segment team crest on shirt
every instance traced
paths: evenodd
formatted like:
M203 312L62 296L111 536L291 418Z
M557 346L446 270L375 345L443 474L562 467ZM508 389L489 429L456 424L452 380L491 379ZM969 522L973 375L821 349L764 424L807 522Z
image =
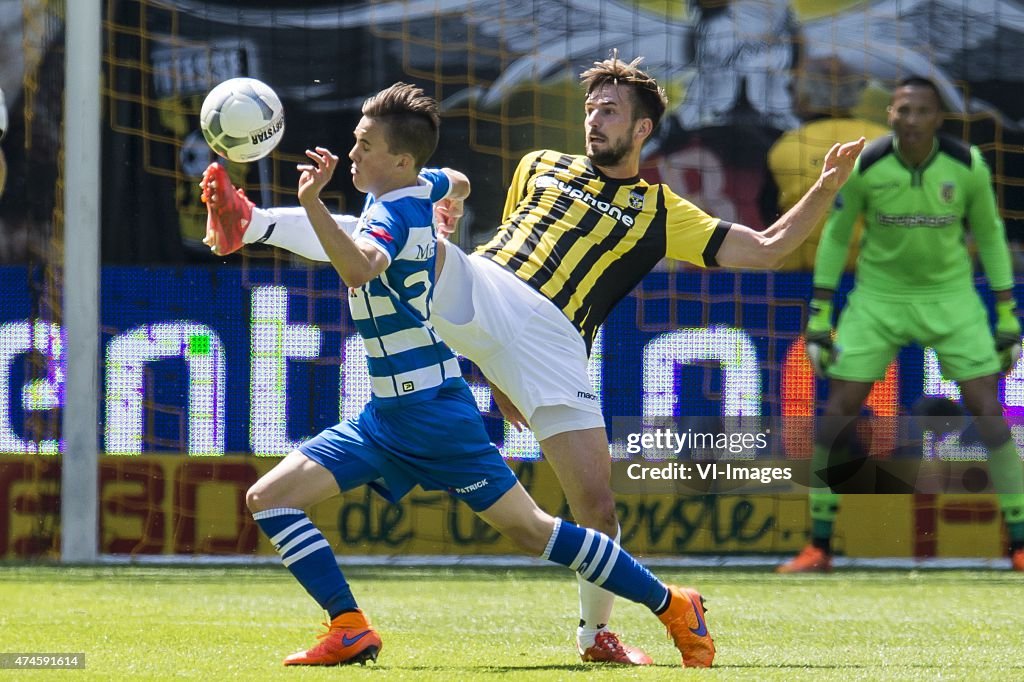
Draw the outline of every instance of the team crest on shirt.
M940 198L946 203L952 203L955 197L955 183L951 182L945 182L941 184L940 193Z
M644 205L644 194L636 190L631 190L629 197L629 205L631 209L642 210Z

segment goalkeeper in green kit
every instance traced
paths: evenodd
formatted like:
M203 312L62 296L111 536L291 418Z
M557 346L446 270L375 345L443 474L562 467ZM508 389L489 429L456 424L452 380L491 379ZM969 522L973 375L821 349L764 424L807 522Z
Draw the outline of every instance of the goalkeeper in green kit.
M998 214L989 170L979 150L938 132L943 120L941 100L935 85L925 78L913 77L902 80L894 91L888 113L892 134L873 141L864 149L825 226L816 257L813 294L806 331L807 351L817 374L830 378L829 396L815 438L812 473L844 461L852 439L853 425L875 381L880 380L900 347L916 342L935 349L944 377L958 383L965 408L975 417L978 433L989 454L992 479L1009 533L1013 570L1024 571L1024 466L1005 419L998 395L999 376L1013 368L1021 352L1021 327L1012 295L1013 273L1003 224ZM810 496L811 542L799 555L776 569L783 573L827 571L831 568L830 540L840 497L823 478ZM832 336L832 300L844 266L853 225L860 214L866 220L853 290L840 316L834 342ZM993 338L984 304L975 289L972 260L964 241L969 228L989 284L995 295L997 319Z

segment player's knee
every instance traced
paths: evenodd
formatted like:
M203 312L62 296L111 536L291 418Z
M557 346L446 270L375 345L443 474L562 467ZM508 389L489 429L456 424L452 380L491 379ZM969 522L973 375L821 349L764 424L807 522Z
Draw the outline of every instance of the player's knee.
M997 448L1011 440L1012 434L1005 420L991 417L983 417L976 421L977 429L980 439L985 446L990 449Z
M614 497L611 490L596 492L585 496L574 504L570 500L570 507L575 521L579 525L594 529L614 537L618 529L618 520Z
M255 513L260 511L264 511L273 507L272 497L268 488L261 479L255 483L247 490L245 498L246 504L250 512Z

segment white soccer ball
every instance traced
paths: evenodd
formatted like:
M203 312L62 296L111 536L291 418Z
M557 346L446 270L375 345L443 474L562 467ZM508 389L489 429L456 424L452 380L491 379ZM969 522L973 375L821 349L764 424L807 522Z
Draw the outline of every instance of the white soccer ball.
M267 156L280 142L283 136L285 124L283 107L279 98L271 88L259 80L241 77L224 81L211 90L204 100L200 114L200 123L203 135L214 152L235 162L251 162Z

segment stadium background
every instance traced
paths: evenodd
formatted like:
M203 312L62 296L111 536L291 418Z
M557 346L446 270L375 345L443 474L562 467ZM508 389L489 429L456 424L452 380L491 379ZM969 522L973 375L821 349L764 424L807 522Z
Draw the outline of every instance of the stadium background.
M441 146L432 163L465 169L475 183L470 212L459 238L467 247L484 239L497 222L506 183L521 153L536 148L583 149L576 73L617 47L623 56L645 54L650 71L668 86L674 109L643 171L725 218L762 226L766 147L793 119L784 94L799 56L837 55L867 82L856 111L865 118L882 119L889 85L902 74L922 73L942 83L950 113L949 130L979 145L989 157L1010 236L1018 236L1024 212L1019 89L1024 9L1011 0L912 2L556 2L521 0L462 2L293 2L284 10L267 3L109 1L105 15L102 298L100 540L104 554L269 554L244 510L244 489L295 442L356 411L369 393L359 376L359 350L333 271L257 246L229 259L214 260L200 244L204 215L195 183L211 158L195 119L205 91L225 78L243 74L264 79L282 95L288 117L284 143L268 160L229 169L260 205L293 204L294 165L313 143L345 151L363 97L398 79L420 83L441 100L446 114ZM12 171L0 209L0 462L0 558L55 556L59 552L60 445L63 363L60 296L63 223L60 128L63 81L62 2L1 0L0 21L19 48L0 73L13 121L3 145ZM733 414L805 417L812 414L821 388L802 359L799 342L808 273L705 273L665 264L622 303L606 324L591 364L608 418L670 413L697 422ZM786 496L675 496L621 495L624 540L640 554L787 552L802 546L807 523L804 499ZM994 500L976 494L848 498L837 545L850 556L997 556L1004 538ZM342 554L503 554L513 549L443 496L418 493L396 509L360 493L317 509L315 518ZM561 496L531 437L509 431L493 408L481 379L466 365L493 436L544 506L563 514ZM876 417L907 415L919 395L949 393L921 348L904 351L870 402ZM703 105L695 65L717 54L707 35L734 49L742 84L727 108ZM1004 387L1010 414L1024 406L1024 368L1018 367ZM807 433L780 443L776 456L807 457ZM359 207L351 188L337 182L331 199L341 212ZM780 31L766 33L764 19L780 19Z

